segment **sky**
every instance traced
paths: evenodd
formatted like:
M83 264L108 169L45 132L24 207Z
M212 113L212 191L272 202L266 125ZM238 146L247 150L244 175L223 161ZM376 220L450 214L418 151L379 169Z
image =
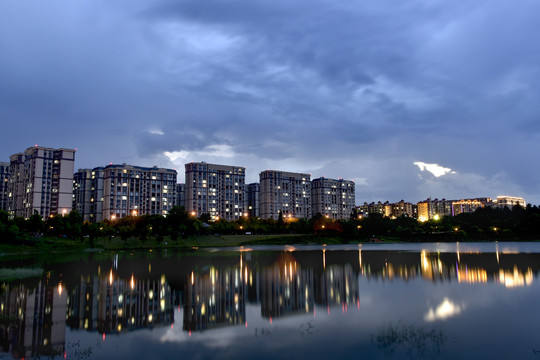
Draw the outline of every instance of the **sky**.
M312 177L342 178L355 181L357 204L374 201L421 201L429 197L452 199L504 195L523 196L528 203L540 204L540 168L537 164L540 151L540 3L536 0L369 0L355 1L319 0L301 1L279 0L1 0L0 5L0 161L9 161L9 156L34 145L77 148L75 168L90 168L116 163L177 168L179 182L184 182L184 163L197 161L246 167L246 182L258 182L260 172L269 169L310 173Z

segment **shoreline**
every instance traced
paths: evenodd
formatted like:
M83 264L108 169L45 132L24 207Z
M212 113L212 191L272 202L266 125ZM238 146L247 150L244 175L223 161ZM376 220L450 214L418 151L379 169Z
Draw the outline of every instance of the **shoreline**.
M19 244L0 244L0 259L4 256L42 254L50 254L71 252L76 253L89 253L105 251L130 251L163 249L192 250L198 248L222 248L255 245L331 245L364 244L428 243L481 242L485 243L496 242L538 242L538 239L453 239L419 238L414 242L409 238L385 237L355 238L336 235L306 234L275 234L273 235L211 235L191 237L175 240L164 238L160 240L156 238L142 240L133 238L127 239L122 239L118 237L76 240L69 239L37 238Z

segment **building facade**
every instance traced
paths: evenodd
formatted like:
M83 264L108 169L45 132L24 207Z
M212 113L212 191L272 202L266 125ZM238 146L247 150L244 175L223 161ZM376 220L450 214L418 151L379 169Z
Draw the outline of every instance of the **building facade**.
M319 213L334 219L348 219L350 216L355 205L355 185L353 181L340 179L331 179L322 177L311 181L311 187L312 215L315 215Z
M103 220L108 219L112 220L127 216L152 215L167 215L169 211L174 205L174 195L177 178L177 174L176 170L156 167L142 167L122 164L120 165L109 165L103 168L103 201L102 214Z
M476 198L472 199L467 199L457 200L452 202L452 215L455 216L464 213L473 213L478 209L487 206L492 203L491 198Z
M245 215L245 167L226 165L211 164L203 162L192 162L185 165L185 205L186 211L193 216L200 216L203 214L209 214L211 220L225 219L229 221L236 220Z
M432 219L438 219L444 216L453 216L453 208L452 203L456 201L441 199L433 199L429 198L424 201L422 201L417 204L418 208L418 221L426 221Z
M278 220L280 212L284 218L290 217L297 218L309 218L312 216L311 195L311 187L310 174L287 172L272 170L268 170L260 173L260 214L261 218L266 219L272 218Z
M8 211L8 207L9 181L9 172L10 164L7 162L0 162L0 210Z
M11 155L10 159L8 205L8 211L11 216L17 216L28 218L36 212L44 218L57 214L68 214L72 209L73 187L73 174L75 155L75 150L62 148L58 149L37 146L26 149L24 152Z
M249 217L256 218L260 217L260 183L251 183L246 186L246 202L247 202L246 206L247 212Z
M402 200L400 201L392 204L392 214L391 216L393 219L398 218L403 216L408 217L415 217L414 207L412 203Z
M185 189L185 184L183 183L178 183L177 185L176 183L175 200L174 202L176 206L185 208L186 207L185 194L186 194Z
M385 217L392 217L392 205L387 201L383 202L379 201L377 203L373 202L370 203L364 202L364 204L357 207L359 214L363 216L369 216L369 214L379 214Z
M514 206L518 205L524 208L526 207L526 203L524 198L520 197L510 196L497 196L496 200L495 200L491 206L494 207L498 208L503 209L507 206L511 210Z
M103 201L104 179L104 168L102 167L91 169L79 169L74 175L73 198L73 209L78 211L84 221L95 222L99 222L103 220Z

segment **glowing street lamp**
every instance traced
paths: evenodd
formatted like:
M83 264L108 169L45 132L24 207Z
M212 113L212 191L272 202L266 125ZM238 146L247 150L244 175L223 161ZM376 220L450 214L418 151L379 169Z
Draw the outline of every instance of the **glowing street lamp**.
M132 216L137 216L137 210L133 210L132 212Z

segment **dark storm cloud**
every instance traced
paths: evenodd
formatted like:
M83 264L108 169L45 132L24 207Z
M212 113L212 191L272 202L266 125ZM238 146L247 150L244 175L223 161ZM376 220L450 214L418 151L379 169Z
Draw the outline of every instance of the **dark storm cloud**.
M526 159L539 150L540 47L535 38L540 26L537 20L540 4L532 0L512 1L361 1L343 2L316 0L306 2L226 0L149 1L139 0L119 4L108 1L5 1L0 4L0 114L4 128L14 135L0 145L5 157L32 144L79 147L77 158L79 168L114 162L181 167L185 161L207 161L248 166L249 181L256 181L258 172L267 168L311 172L313 176L342 177L356 180L358 202L377 200L421 200L431 195L437 197L495 196L499 191L527 197L528 201L540 202L540 175ZM437 177L414 165L414 161L440 165L456 172Z

